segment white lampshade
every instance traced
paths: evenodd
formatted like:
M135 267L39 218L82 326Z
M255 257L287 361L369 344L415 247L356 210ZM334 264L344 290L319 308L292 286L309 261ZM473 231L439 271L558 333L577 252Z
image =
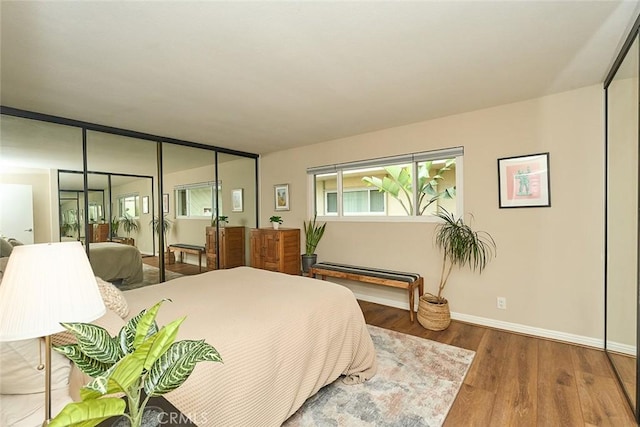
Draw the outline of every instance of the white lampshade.
M18 246L14 247L0 285L0 341L13 341L46 336L64 330L59 322L89 322L103 315L106 310L96 282L95 276L81 242L61 242Z

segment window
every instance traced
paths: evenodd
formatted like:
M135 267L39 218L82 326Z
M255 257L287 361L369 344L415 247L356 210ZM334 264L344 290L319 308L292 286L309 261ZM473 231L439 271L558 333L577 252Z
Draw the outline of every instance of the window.
M385 206L384 195L379 191L372 189L349 189L343 191L343 206L345 215L356 214L385 214ZM337 191L327 191L325 195L326 201L325 203L326 209L325 215L337 215Z
M139 218L139 196L136 192L135 194L131 194L118 196L118 207L119 217L123 217L128 216L134 218Z
M194 184L175 187L176 199L176 207L177 217L182 218L210 218L217 216L214 204L214 192L218 193L218 201L217 205L219 212L222 212L221 207L221 189L218 184L217 191L214 191L215 183L211 182Z
M462 212L461 184L463 148L457 147L450 149L410 154L399 156L332 165L308 169L310 185L313 189L310 193L314 195L312 202L314 212L321 216L334 217L351 220L409 220L430 221L441 207L452 213Z

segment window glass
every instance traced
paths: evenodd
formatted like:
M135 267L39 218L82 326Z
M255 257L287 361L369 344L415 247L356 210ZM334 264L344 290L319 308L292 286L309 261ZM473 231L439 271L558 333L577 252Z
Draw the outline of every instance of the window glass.
M118 197L119 213L119 217L123 217L128 216L134 218L139 218L139 194L132 194Z
M388 216L409 216L413 215L413 205L414 195L412 189L412 164L400 164L362 170L348 171L344 172L345 192L351 185L355 186L354 182L357 178L359 186L365 185L378 192L382 197L382 203L388 206L387 210L377 211Z
M329 173L327 174L321 174L315 175L315 202L316 210L320 216L325 215L337 215L338 210L337 195L337 173Z
M437 213L439 207L443 207L449 212L455 213L456 209L456 166L455 159L446 159L431 161L421 162L417 164L418 187L418 206L417 215L428 215Z
M395 156L396 157L360 161L336 165L324 166L309 169L308 173L315 189L314 211L320 216L330 216L356 218L375 218L379 220L386 218L414 220L430 220L441 209L445 209L449 212L455 214L462 211L461 197L459 197L463 148L458 147L449 149Z
M203 183L190 185L183 188L179 188L175 190L176 196L176 202L177 216L184 218L203 218L201 217L211 218L216 216L214 204L214 183ZM218 208L221 213L222 211L221 189L218 185Z

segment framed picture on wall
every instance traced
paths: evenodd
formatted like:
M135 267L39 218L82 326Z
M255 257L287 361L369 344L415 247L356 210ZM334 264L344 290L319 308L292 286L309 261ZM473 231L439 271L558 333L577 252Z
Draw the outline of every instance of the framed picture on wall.
M168 213L169 211L169 195L168 193L164 193L162 197L162 205L163 213Z
M143 196L142 201L142 213L144 214L148 214L149 212L149 196Z
M289 184L279 184L274 186L275 210L278 211L287 211L290 209L289 190Z
M549 152L535 154L502 158L498 159L499 197L499 208L547 207L551 207L550 195Z
M231 191L232 207L232 211L235 212L243 212L243 189L234 189Z

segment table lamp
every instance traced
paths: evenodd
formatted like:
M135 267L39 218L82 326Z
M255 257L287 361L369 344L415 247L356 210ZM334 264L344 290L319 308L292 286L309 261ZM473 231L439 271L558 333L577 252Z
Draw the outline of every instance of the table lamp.
M90 322L102 316L106 310L97 285L94 274L81 242L71 242L51 243L15 246L11 254L0 287L0 341L15 341L40 337L45 337L45 420L43 425L47 425L51 418L51 340L50 335L65 330L59 322Z

